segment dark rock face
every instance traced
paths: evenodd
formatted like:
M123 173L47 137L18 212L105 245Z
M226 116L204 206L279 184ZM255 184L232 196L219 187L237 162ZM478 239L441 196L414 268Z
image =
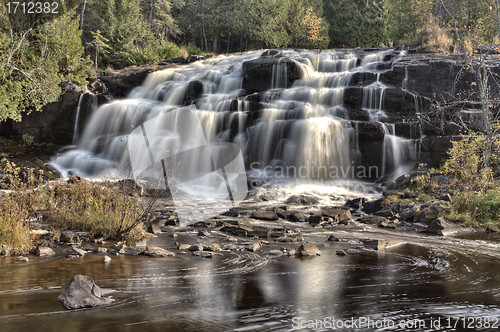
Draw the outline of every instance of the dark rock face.
M58 299L61 302L69 309L76 309L88 307L102 306L103 305L109 304L114 300L104 297L116 292L116 291L108 289L102 289L98 286L95 283L90 277L82 275L77 275L71 279L66 287Z
M64 93L57 102L51 103L43 107L41 112L33 112L29 114L23 113L21 122L8 121L0 123L0 135L7 137L16 136L20 136L28 134L34 137L35 141L40 142L48 142L63 145L68 145L72 143L75 123L76 119L76 110L80 97L84 90L84 87L78 87Z
M260 92L268 90L272 88L273 67L286 66L286 78L285 80L287 88L291 86L295 80L299 79L303 76L300 68L295 61L288 58L273 58L268 57L247 61L243 63L243 68L244 78L242 87L249 94L256 92Z

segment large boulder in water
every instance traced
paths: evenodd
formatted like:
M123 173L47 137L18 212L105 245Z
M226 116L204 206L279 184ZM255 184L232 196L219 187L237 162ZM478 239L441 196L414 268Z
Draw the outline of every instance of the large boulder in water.
M77 309L87 307L92 307L110 304L113 300L109 298L105 297L116 292L115 290L107 289L102 289L98 286L95 283L90 277L82 275L75 275L69 282L64 290L58 298L68 309Z
M297 62L288 58L271 58L267 57L243 62L242 69L244 74L244 78L242 88L247 91L248 94L265 91L271 89L272 87L281 88L291 87L294 81L300 79L302 76L302 70ZM273 87L273 69L275 73L275 83ZM279 75L281 75L281 79L277 79Z

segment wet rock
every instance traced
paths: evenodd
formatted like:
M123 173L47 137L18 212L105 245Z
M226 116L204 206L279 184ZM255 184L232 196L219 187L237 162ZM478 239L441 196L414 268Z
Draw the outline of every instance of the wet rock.
M38 246L35 251L35 255L42 257L45 256L55 255L55 253L51 248L47 247L46 247Z
M346 201L345 206L351 208L355 209L356 210L363 206L363 205L366 200L365 198L357 198L355 199L354 199Z
M291 87L294 81L300 79L302 76L302 71L295 61L287 58L275 58L267 57L243 62L242 67L244 77L242 87L249 94L264 91L271 89L273 73L275 66L286 66L286 76L284 79L286 86Z
M188 250L191 251L203 251L204 249L203 245L202 245L196 244L198 245L191 245Z
M285 202L286 204L293 205L313 205L318 204L321 202L316 197L309 195L301 194L303 195L294 195L289 197Z
M202 251L217 252L221 251L221 248L219 244L218 243L214 243L203 247L204 250Z
M80 243L80 239L76 232L70 231L63 231L60 236L60 240L61 242L74 243Z
M86 251L80 248L74 247L72 247L72 250L70 254L71 255L84 256L86 253Z
M110 262L111 262L112 259L110 257L106 255L106 256L103 257L103 263L106 264Z
M28 258L23 256L20 256L16 258L16 261L21 262L27 262L25 263L29 262L29 259Z
M262 58L269 57L275 57L281 54L278 50L274 50L275 49L271 50L267 50L262 53L260 57Z
M205 230L201 230L198 232L198 236L209 237L210 237L210 232L209 232Z
M145 250L130 248L131 247L127 247L119 251L120 254L131 256L137 256L141 254Z
M283 212L279 212L278 215L280 218L288 220L294 222L305 222L307 221L307 217L301 212L295 211L281 211Z
M384 198L372 201L371 201L364 203L363 208L364 208L364 212L368 214L372 214L380 210L382 202L385 200L383 199Z
M327 240L328 241L335 241L337 242L341 240L333 235L330 235Z
M369 224L379 226L380 224L385 222L386 224L389 220L387 218L380 216L371 215L367 215L358 219L358 221L365 224Z
M97 252L107 252L107 248L102 247L98 247L97 250Z
M201 257L204 258L211 258L216 254L213 252L198 251L194 251L192 254L195 256Z
M319 224L323 222L323 216L320 214L315 214L310 216L309 215L308 221L309 223L314 224ZM327 221L327 218L326 219Z
M164 221L160 219L154 220L152 224L148 226L148 232L153 234L157 235L162 233L161 227L165 226L164 225Z
M336 253L336 255L343 256L345 256L347 253L343 250L337 250Z
M277 220L279 219L275 211L258 210L253 212L252 213L250 217L255 219L266 220Z
M208 228L212 228L217 226L217 221L213 220L204 220L206 221L201 221L194 224L193 223L193 227L199 227Z
M300 242L304 240L303 235L301 234L295 234L291 235L286 235L282 237L277 238L275 241L278 242Z
M301 256L313 256L320 255L321 253L314 243L308 242L303 242L301 246L296 249L296 252Z
M247 236L249 237L266 238L270 236L271 236L271 229L266 227L259 226L255 226L251 228L254 230L247 232Z
M340 207L338 208L329 208L322 211L322 215L328 217L328 218L332 218L334 223L339 223L348 222L351 220L352 216L350 210L351 209L345 208Z
M241 226L225 226L220 229L220 231L229 233L237 236L246 237L248 233L253 231L253 229L252 227L240 225Z
M435 201L421 212L415 215L414 220L414 222L426 224L429 224L437 218L438 218L440 214L442 214L449 205L449 202L439 201Z
M84 179L79 176L75 175L72 175L67 181L68 184L75 184L80 183L86 180L84 180Z
M360 241L362 242L364 247L368 249L373 249L375 250L384 249L396 246L405 243L404 241L398 240L378 240L364 239Z
M155 246L148 246L144 252L142 253L145 255L156 258L166 257L171 256L175 256L175 253L172 252L162 248Z
M455 234L458 232L458 227L454 224L447 221L442 217L438 218L437 218L432 222L428 225L424 231L428 233L431 233L442 236L446 236L450 235Z
M88 307L94 307L109 304L114 300L104 297L117 292L110 289L102 289L98 286L95 283L90 277L82 275L77 275L72 278L64 290L58 298L58 300L64 304L68 309L76 309Z
M227 240L229 242L239 242L237 241L239 240L234 237L228 237Z
M271 250L267 253L270 255L277 256L282 256L283 254L284 253L280 250Z
M403 221L413 221L413 220L415 216L418 212L420 208L421 207L417 204L412 204L405 207L404 203L402 208L398 214L399 215L399 219Z
M249 251L253 252L257 251L262 247L261 242L257 241L250 243L245 245L245 248Z
M179 244L178 246L178 250L185 251L185 250L189 250L191 247L191 245L189 244Z
M139 247L145 247L147 244L148 240L146 239L138 239L134 240L134 246Z

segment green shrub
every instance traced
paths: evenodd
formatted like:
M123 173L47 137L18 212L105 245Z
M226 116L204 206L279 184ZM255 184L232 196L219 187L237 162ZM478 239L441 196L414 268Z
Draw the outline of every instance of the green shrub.
M194 44L192 43L191 43L187 45L186 48L189 55L198 55L202 54L202 50Z
M500 189L492 189L484 193L473 191L458 192L453 199L450 214L450 218L457 220L469 225L478 226L489 226L487 227L498 229L500 224Z

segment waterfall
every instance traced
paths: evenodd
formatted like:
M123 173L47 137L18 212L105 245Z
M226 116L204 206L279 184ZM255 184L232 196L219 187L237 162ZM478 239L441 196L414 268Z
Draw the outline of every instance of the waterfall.
M390 175L390 179L394 180L395 179L409 171L404 163L408 159L417 160L417 145L414 140L404 139L395 135L395 125L393 124L380 123L381 126L384 132L383 151L382 166L382 175Z
M89 91L87 91L80 96L76 112L76 116L75 121L73 137L73 145L77 144L79 139L79 135L81 124L81 114L83 113L85 118L86 118L92 115L94 111L98 108L97 96ZM90 97L90 101L88 100Z
M387 86L379 81L380 72L386 70L388 52L376 52L360 56L352 51L327 51L319 53L306 51L283 51L284 56L275 62L269 72L269 91L245 97L243 62L259 59L260 53L252 52L241 55L220 56L186 65L151 73L140 87L136 87L126 99L111 102L96 109L87 123L82 135L78 138L77 131L79 124L75 122L75 149L63 153L55 157L51 163L64 175L77 174L87 177L100 178L104 177L121 178L129 176L134 158L148 158L139 147L135 155L130 155L129 140L142 127L156 140L147 142L148 150L163 151L163 144L177 146L174 133L180 129L166 122L167 114L186 114L185 105L191 105L188 110L199 120L199 131L207 145L214 144L232 143L239 148L247 170L257 171L261 174L303 179L308 181L355 178L353 167L361 161L358 123L350 119L349 108L344 102L346 88L358 83L361 76L370 82L363 89L362 109L369 113L372 123L387 120L383 102ZM395 172L407 158L415 158L411 141L394 136L394 128L382 123L384 134L382 153L384 172ZM196 171L197 167L184 164L182 169ZM290 75L301 76L291 84ZM189 157L190 162L198 163L194 157ZM185 132L194 133L190 128Z

